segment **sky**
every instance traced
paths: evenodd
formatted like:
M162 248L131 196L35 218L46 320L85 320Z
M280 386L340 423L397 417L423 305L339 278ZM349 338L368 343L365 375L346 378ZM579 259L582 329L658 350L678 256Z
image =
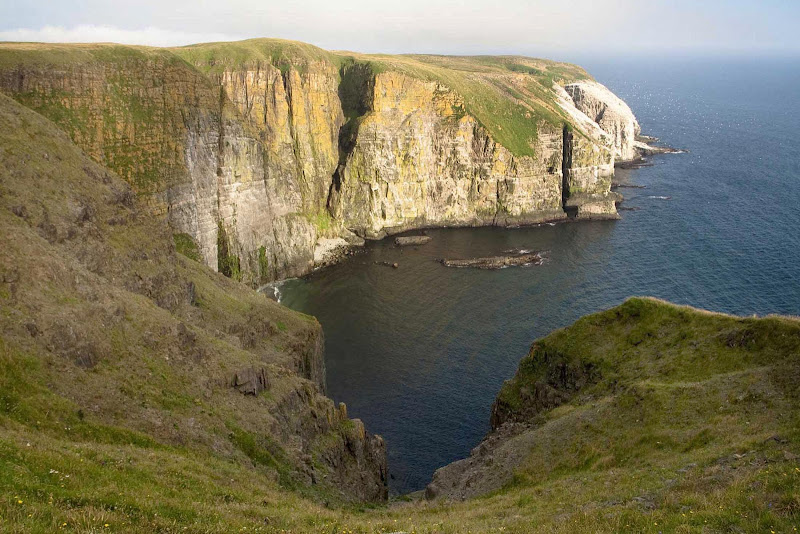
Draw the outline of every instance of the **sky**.
M327 49L380 53L507 54L544 55L555 58L582 55L712 54L743 55L776 54L800 55L800 0L390 0L95 0L0 0L0 41L105 42L166 46L261 37L272 37L305 41Z

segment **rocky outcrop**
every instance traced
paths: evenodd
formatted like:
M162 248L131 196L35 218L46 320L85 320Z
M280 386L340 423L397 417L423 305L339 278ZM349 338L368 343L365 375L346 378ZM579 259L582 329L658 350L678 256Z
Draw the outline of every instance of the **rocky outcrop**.
M609 191L616 161L632 157L638 125L629 108L602 85L586 80L539 87L527 103L498 114L523 113L526 121L505 124L526 141L512 151L497 141L502 120L490 128L472 112L475 98L511 99L535 81L516 70L508 95L496 94L510 76L505 69L466 81L469 92L462 94L430 72L385 65L376 59L336 55L299 43L255 39L243 50L227 43L164 50L102 45L68 47L6 44L0 50L12 59L0 63L0 90L57 122L94 159L122 175L156 215L166 215L174 232L191 236L207 266L253 285L304 274L338 256L335 249L411 229L433 226L518 225L567 218L617 218L616 195ZM521 72L542 72L525 66Z
M474 268L492 270L501 269L509 267L526 266L541 264L543 258L540 252L517 252L499 256L486 257L463 259L444 259L440 260L443 265L447 267L466 268Z
M410 236L404 236L395 238L395 246L417 246L426 244L431 241L432 237L425 235L414 235Z
M598 125L603 132L609 136L617 158L622 161L628 161L636 158L638 154L635 146L636 138L641 132L638 122L629 106L606 87L598 82L590 80L583 80L563 86L576 108L586 115L590 120Z

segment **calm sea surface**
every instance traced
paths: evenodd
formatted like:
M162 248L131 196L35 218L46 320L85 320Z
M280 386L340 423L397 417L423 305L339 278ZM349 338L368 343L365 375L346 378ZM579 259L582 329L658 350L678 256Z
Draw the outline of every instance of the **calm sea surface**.
M641 189L618 189L626 198L624 206L640 209L622 212L621 221L573 223L522 229L456 229L428 231L434 241L417 249L397 249L390 240L369 244L364 254L300 280L287 281L281 288L283 305L317 316L325 331L328 393L337 401L347 402L349 416L363 419L369 429L386 437L393 491L398 494L423 488L436 468L467 455L487 431L491 404L504 379L510 378L533 340L586 314L618 304L630 295L650 295L689 305L738 314L800 314L800 144L796 131L800 121L800 60L720 60L583 62L589 71L630 104L645 132L689 153L654 157L652 167L617 171L616 181L646 186ZM492 255L513 247L548 251L545 265L492 271L444 268L436 258ZM374 264L378 261L399 262L399 270Z

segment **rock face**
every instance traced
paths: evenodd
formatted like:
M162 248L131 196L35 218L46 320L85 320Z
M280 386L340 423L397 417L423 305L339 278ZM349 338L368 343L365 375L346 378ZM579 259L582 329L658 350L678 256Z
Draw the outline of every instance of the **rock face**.
M636 137L642 132L636 118L628 105L603 85L598 82L587 80L577 82L565 85L564 88L577 108L600 127L602 131L610 136L617 158L622 161L634 160L638 155L635 144Z
M0 88L24 104L56 121L92 158L122 175L156 215L166 215L174 232L189 234L196 241L206 265L253 283L302 274L313 266L313 249L317 233L312 223L303 214L301 185L276 174L277 159L267 166L260 131L241 117L237 109L212 81L169 52L117 47L79 49L79 57L68 55L56 64L40 65L35 59L36 50L24 50L30 57L0 72ZM285 117L276 116L271 122L277 126L285 125ZM234 91L236 82L225 80Z
M377 238L416 227L527 223L565 217L561 208L561 176L547 171L561 167L561 129L541 132L537 158L516 158L508 150L494 142L473 117L457 112L464 106L461 98L445 86L390 72L376 75L368 103L368 110L360 120L352 149L346 157L330 199L333 214L347 227L366 238Z
M200 45L170 50L103 45L0 45L0 90L55 121L93 158L126 178L154 215L166 215L174 232L191 236L208 266L253 285L302 274L329 260L332 248L426 226L515 225L567 218L617 218L610 186L616 159L631 159L638 124L627 106L601 85L587 79L550 87L553 78L536 78L550 63L510 71L500 59L495 70L476 80L467 78L459 92L446 83L441 69L415 59L419 72L392 61L332 54L301 43L254 39L246 42ZM481 108L484 97L514 107L503 111ZM525 138L513 151L496 140L507 135L510 140Z

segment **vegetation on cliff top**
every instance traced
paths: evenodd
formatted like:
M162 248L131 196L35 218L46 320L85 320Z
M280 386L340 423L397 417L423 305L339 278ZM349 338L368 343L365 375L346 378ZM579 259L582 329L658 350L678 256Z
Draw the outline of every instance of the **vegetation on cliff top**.
M454 91L464 99L465 111L473 116L490 132L494 139L517 155L533 155L538 131L543 123L559 127L570 120L555 103L555 96L551 89L553 83L562 83L591 78L582 68L574 65L547 60L516 56L444 56L422 55L374 55L349 52L329 52L305 43L272 39L252 39L238 42L201 44L173 49L175 53L207 74L217 75L226 70L256 65L260 62L272 64L284 72L293 67L300 72L305 72L311 62L323 62L338 70L354 62L367 65L374 74L390 71L441 84Z
M227 70L257 65L259 62L271 64L286 73L292 67L301 72L305 72L309 62L326 62L338 66L338 56L332 53L307 43L277 39L258 38L234 42L206 43L192 45L171 49L174 53L207 74L217 75Z

